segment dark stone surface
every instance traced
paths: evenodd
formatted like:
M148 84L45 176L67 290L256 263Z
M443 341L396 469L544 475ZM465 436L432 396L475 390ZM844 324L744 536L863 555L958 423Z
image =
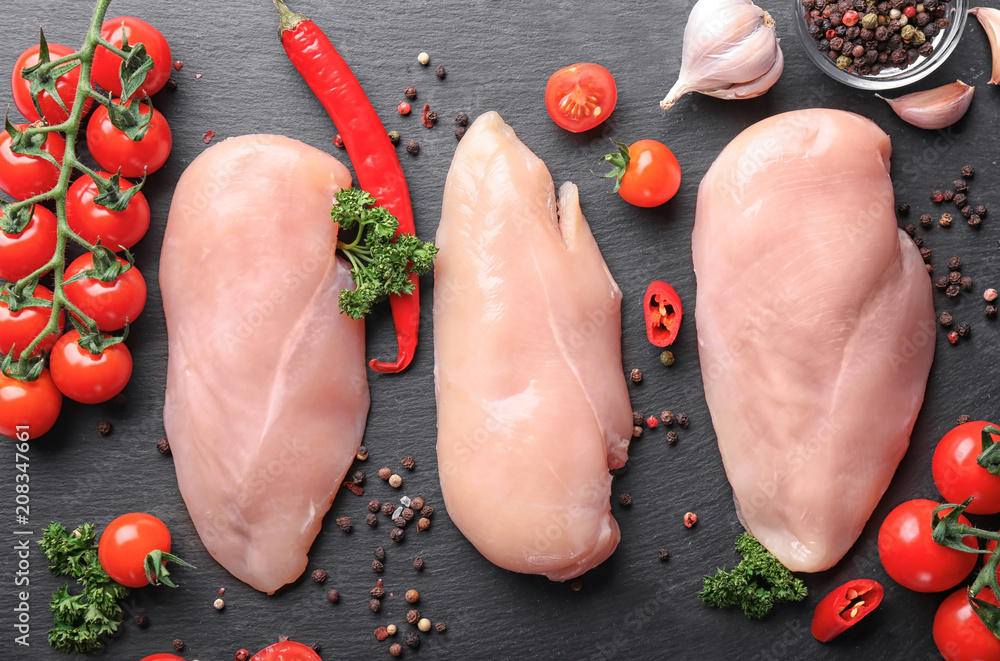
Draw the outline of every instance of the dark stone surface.
M773 0L764 4L776 17L787 59L785 75L770 93L756 101L726 102L693 95L665 113L656 106L678 72L684 22L691 3L430 1L350 3L301 0L293 5L325 27L391 128L422 143L419 156L400 155L410 183L420 234L431 238L437 223L446 173L455 146L453 114L498 110L530 148L544 159L556 180L579 183L583 208L624 295L624 368L641 367L646 379L632 389L634 408L647 414L668 408L690 414L691 426L668 448L663 427L634 442L629 465L615 481L613 499L626 490L635 499L632 508L613 507L624 538L613 558L581 579L582 590L500 570L481 557L447 520L436 477L430 278L424 278L421 348L410 371L398 376L371 375L372 409L365 441L371 452L364 497L344 493L334 502L303 578L270 598L239 582L214 562L199 542L177 490L171 459L158 454L167 350L155 270L172 189L185 166L205 148L201 134L212 129L216 140L253 132L284 133L347 159L330 141L337 131L285 57L276 35L276 14L266 0L196 3L120 1L108 15L137 14L160 28L183 64L176 92L155 99L173 127L174 149L170 162L146 185L154 223L135 255L151 287L147 308L128 341L138 366L124 405L67 406L55 431L31 445L31 529L37 533L51 520L102 525L124 511L148 511L166 520L174 534L174 551L200 568L174 572L181 588L134 590L128 611L147 614L151 626L142 631L128 621L105 657L133 661L185 640L184 659L227 660L241 647L254 651L284 636L322 646L324 658L381 658L409 632L402 593L416 587L423 616L448 623L447 632L423 634L419 655L429 658L936 659L931 633L932 614L943 596L910 593L888 579L877 560L877 525L893 506L910 497L937 497L929 470L934 444L960 414L994 419L996 323L984 319L981 291L995 282L1000 233L991 214L978 232L957 221L951 228L920 229L939 275L953 253L976 282L973 292L951 300L935 293L937 307L973 324L972 336L951 347L941 332L926 401L900 472L858 544L838 568L805 578L813 594L801 605L781 606L763 623L702 607L697 597L702 575L737 560L731 544L740 531L701 389L693 313L695 291L689 244L698 181L726 143L749 124L779 111L820 106L850 109L872 118L893 136L896 194L913 208L906 223L939 210L927 200L930 189L945 187L967 162L977 167L971 200L999 205L996 131L998 88L988 88L988 45L981 28L971 20L958 50L926 86L962 79L980 87L967 118L939 134L907 126L870 94L840 86L805 61L794 32L792 2ZM622 141L657 138L676 151L685 179L679 196L660 209L636 210L607 192L610 184L593 176L610 135ZM551 71L574 62L597 60L609 68L619 83L619 103L606 127L581 135L565 133L547 118L541 93ZM10 535L0 551L0 657L17 661L66 658L46 647L48 597L63 582L47 573L39 550L30 555L31 648L13 647L15 556ZM40 23L52 42L80 44L92 2L39 0L8 5L0 48L0 72L8 72L17 54L33 42ZM405 474L405 494L422 496L437 510L430 531L409 530L402 545L388 541L390 525L358 526L347 536L332 522L345 514L361 523L369 499L399 496L374 476L380 465L396 466L405 455L416 457L416 471ZM814 605L829 589L859 575L881 580L888 589L884 605L855 631L824 647L808 631ZM688 306L671 369L663 368L643 333L639 298L653 278L672 281ZM443 117L432 131L419 126L419 112L402 119L394 110L408 84ZM394 353L388 308L369 318L369 354L385 359ZM368 610L373 550L381 544L388 553L383 579L389 592L378 615ZM14 445L0 444L0 499L8 516L14 516ZM390 621L400 627L397 636L379 644L371 632ZM503 504L481 494L483 517ZM224 612L211 608L220 587L226 587ZM701 517L693 530L681 524L688 509ZM95 431L102 418L115 425L108 438ZM308 578L316 567L330 575L322 586ZM433 56L425 69L414 58L423 49ZM423 573L411 569L416 555L427 561ZM340 604L329 604L326 591L339 589ZM433 76L438 63L448 68L445 81ZM660 547L670 548L669 562L656 559ZM13 520L0 524L11 535Z

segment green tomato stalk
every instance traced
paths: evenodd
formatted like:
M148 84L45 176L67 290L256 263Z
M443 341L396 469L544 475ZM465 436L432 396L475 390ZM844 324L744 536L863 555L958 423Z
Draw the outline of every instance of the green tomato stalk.
M6 119L5 130L12 136L11 151L17 154L42 158L60 169L57 185L50 190L25 200L11 203L0 202L0 229L8 234L19 234L30 221L35 204L54 200L58 222L56 247L51 259L33 273L4 289L4 300L15 307L28 304L40 307L51 307L50 317L45 327L29 345L21 349L19 359L15 362L12 355L6 356L0 369L8 376L25 382L38 378L44 364L44 357L30 358L45 337L58 332L60 312L65 308L94 336L99 333L95 323L67 298L64 290L67 242L71 240L92 252L100 249L84 239L70 228L66 215L66 197L74 170L78 170L95 180L103 197L97 203L113 210L140 189L141 183L126 191L120 191L116 177L111 185L77 158L76 144L87 102L91 99L108 108L113 124L134 140L142 139L152 114L139 115L137 98L128 108L129 99L142 85L153 63L142 44L129 45L124 39L122 49L114 46L101 36L101 27L111 0L98 0L83 46L75 52L51 61L45 38L41 34L39 63L22 71L22 76L31 83L30 89L35 106L39 109L38 94L45 91L69 113L68 118L60 124L48 125L39 121L20 132ZM98 46L104 47L122 59L120 73L123 89L121 105L113 104L111 100L95 91L90 82L93 60ZM73 107L68 110L55 88L56 79L77 67L81 69ZM41 148L49 134L56 132L65 134L66 146L61 164ZM38 280L50 270L55 278L52 303L29 296ZM101 279L103 274L87 272L87 276Z

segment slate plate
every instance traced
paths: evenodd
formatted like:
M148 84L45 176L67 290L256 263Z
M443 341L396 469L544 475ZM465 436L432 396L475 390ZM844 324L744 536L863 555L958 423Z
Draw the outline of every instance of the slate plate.
M184 167L206 148L201 134L213 129L216 140L254 132L283 133L348 159L330 143L336 130L286 58L276 35L276 14L266 1L165 2L114 1L109 15L136 14L159 27L183 62L176 92L155 99L174 129L174 151L166 167L151 177L146 189L154 223L135 255L150 285L149 302L129 341L138 366L123 406L67 406L55 431L31 446L31 528L37 535L49 521L106 523L123 511L151 511L174 531L174 551L200 568L176 571L181 588L134 591L127 609L149 616L148 630L129 624L105 653L109 659L135 660L185 640L185 659L229 660L240 647L255 651L282 636L322 646L324 658L387 658L390 641L378 644L371 631L395 621L405 633L403 590L417 588L425 616L448 623L448 633L424 635L421 649L405 655L444 659L553 658L794 659L937 658L929 628L941 596L910 593L890 581L877 562L877 525L893 506L911 497L937 497L928 467L934 444L961 413L994 420L996 324L986 321L978 292L935 303L972 323L972 336L953 348L940 333L926 402L896 479L855 548L836 569L806 579L813 594L801 605L779 607L766 622L749 622L739 613L705 609L696 596L703 574L737 560L731 544L740 531L703 396L697 359L690 240L697 184L720 150L741 130L768 115L804 107L838 107L868 115L893 136L896 195L912 205L911 221L932 208L928 191L948 184L968 162L977 167L972 200L999 205L996 133L999 90L988 87L988 44L978 23L970 20L959 49L926 86L962 79L980 87L969 115L949 131L927 132L905 125L872 95L835 84L804 59L793 30L790 2L764 2L776 18L787 58L785 76L761 99L730 103L691 95L666 114L656 106L678 71L684 22L691 3L527 1L297 2L292 6L323 25L360 79L388 127L422 143L419 157L402 154L421 235L434 235L445 178L455 144L452 115L497 110L547 164L557 183L570 179L580 185L582 205L624 298L623 369L642 368L647 378L632 390L634 409L687 411L693 423L670 448L661 428L634 443L628 467L615 483L613 497L628 491L636 503L628 510L613 505L624 540L612 558L582 579L582 590L500 570L481 558L446 518L436 477L430 278L425 278L421 347L410 371L398 376L371 375L372 409L365 441L371 452L365 497L340 494L311 553L310 570L322 566L330 576L323 587L305 577L270 598L242 584L214 563L196 536L176 486L172 462L158 453L167 351L157 278L157 256L173 188ZM592 174L611 137L627 141L652 137L668 143L682 162L685 180L677 198L648 212L627 206ZM541 92L551 71L574 62L597 60L609 68L619 83L619 105L605 127L579 136L558 129L545 114ZM13 520L0 550L2 659L63 659L45 643L48 598L62 582L48 574L40 551L30 554L30 648L15 647ZM40 23L51 42L79 44L93 3L38 0L8 10L0 50L0 72L10 71L16 55L33 42ZM825 647L815 642L808 631L813 605L831 588L857 575L877 578L888 588L884 605L857 630ZM437 509L432 529L393 545L385 523L372 530L363 524L367 499L399 496L373 475L382 464L396 467L406 454L418 462L401 491L422 496ZM977 291L996 284L999 231L991 215L977 233L963 224L923 231L939 272L950 254L960 255ZM689 312L674 350L678 363L666 370L643 334L640 306L642 292L653 277L673 282ZM394 113L404 87L413 84L443 119L432 131ZM384 582L393 593L378 616L368 611L372 552L381 543L388 551ZM395 350L387 309L369 318L369 354L389 359ZM13 516L15 464L13 444L0 444L0 495ZM332 522L342 515L355 517L355 532L346 536ZM482 493L482 516L506 505ZM99 437L94 426L104 418L115 426L111 437ZM334 586L343 595L340 605L330 606L323 593ZM432 55L432 67L423 69L414 58L423 49ZM219 613L210 606L223 586L227 607ZM690 531L680 521L690 509L701 521ZM410 565L419 554L428 568L418 575ZM437 63L448 67L446 81L433 76ZM657 561L660 547L670 548L670 561Z

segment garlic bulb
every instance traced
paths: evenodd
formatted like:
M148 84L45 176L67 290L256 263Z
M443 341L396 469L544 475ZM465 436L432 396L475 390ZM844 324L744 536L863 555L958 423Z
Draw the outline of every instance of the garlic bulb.
M905 121L920 128L935 130L945 128L952 125L964 116L971 103L975 89L961 81L933 89L909 94L893 99L889 99L876 94L877 97L886 101L897 115Z
M986 32L991 44L993 62L992 77L989 84L1000 84L1000 10L992 8L982 7L970 9L969 13L975 15L983 26Z
M691 91L729 100L751 98L764 94L782 75L784 60L775 31L775 24L770 14L753 4L752 0L698 0L690 13L684 34L681 69L678 80L660 104L661 109L669 109L680 98Z

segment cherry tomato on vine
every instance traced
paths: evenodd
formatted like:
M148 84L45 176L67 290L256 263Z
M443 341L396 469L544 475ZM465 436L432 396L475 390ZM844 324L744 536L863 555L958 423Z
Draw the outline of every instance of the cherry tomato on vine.
M122 35L123 27L130 45L141 43L145 46L146 52L153 60L154 66L146 75L146 79L137 94L140 99L146 94L151 95L159 91L168 80L173 62L169 45L165 37L154 27L141 19L126 16L109 19L102 24L101 36L114 46L120 48L122 44ZM95 52L92 69L92 81L117 97L123 92L119 74L122 59L100 45Z
M24 200L36 195L47 192L57 185L61 169L39 156L16 154L11 150L12 137L4 130L0 130L0 189L18 200ZM42 149L53 157L61 164L66 146L65 139L57 133L47 133ZM16 125L18 131L27 128L26 124Z
M938 650L946 661L1000 661L1000 641L983 623L970 605L967 588L961 588L947 597L938 608L933 622L933 637ZM996 605L1000 605L990 589L981 591L978 598Z
M0 354L12 354L15 359L19 357L20 351L26 348L43 331L51 316L52 308L38 307L25 307L11 312L7 303L0 299ZM60 311L58 321L58 331L51 333L36 348L32 355L37 356L43 351L50 351L61 335L65 322L64 312ZM53 293L47 288L41 285L36 285L32 293L35 298L53 301Z
M982 452L982 428L992 423L976 421L959 425L947 433L938 444L933 457L932 470L936 486L946 501L952 503L960 503L974 495L974 499L965 511L970 514L995 514L1000 512L1000 476L994 475L977 463L977 458ZM1000 439L994 434L994 442Z
M113 211L94 202L94 198L99 194L97 184L88 176L82 176L70 186L66 200L66 217L71 228L89 243L96 243L99 239L102 244L116 251L130 248L142 238L148 229L150 221L150 211L148 203L142 192L138 192L130 199L126 208L122 211ZM135 184L122 178L120 182L123 191L132 188ZM105 172L97 173L106 180L112 176Z
M158 653L143 658L139 661L185 661L183 658L173 654L165 653Z
M593 63L578 63L556 71L548 80L545 92L545 105L552 120L561 127L572 132L581 132L591 129L603 122L615 108L617 100L617 88L612 74L603 66Z
M9 235L0 231L0 278L13 282L25 277L42 267L53 257L57 244L57 229L58 223L55 215L46 208L36 204L33 209L32 216L27 225L20 234Z
M171 549L171 535L165 523L153 515L142 513L128 513L118 517L108 524L101 536L98 545L98 557L104 571L115 581L130 588L140 588L150 584L144 568L145 557L156 549L168 554Z
M157 109L153 109L153 116L145 134L141 140L134 141L113 125L107 107L99 106L95 111L89 122L86 133L88 147L93 157L102 169L111 172L120 171L124 177L140 178L145 174L150 174L161 168L168 158L172 148L172 135L167 120ZM148 105L142 103L142 114L148 114L149 110Z
M976 564L977 555L942 546L934 542L930 523L932 512L940 504L930 500L918 499L905 502L898 506L886 517L879 530L878 545L880 558L887 573L900 585L918 592L938 592L952 588L966 578ZM968 535L962 540L972 548L978 548L977 538ZM971 526L970 520L960 515L959 522ZM947 510L937 516L946 514Z
M250 661L321 661L319 655L311 648L298 642L290 641L284 641L272 645L260 651L251 658Z
M39 105L46 120L51 126L66 122L75 100L80 76L80 67L78 66L56 79L56 92L63 101L67 110L63 110L55 99L47 91L41 91L38 96ZM36 64L39 58L40 46L36 44L23 52L15 61L11 81L12 94L15 105L21 114L30 122L38 121L40 117L32 101L30 90L30 82L21 76L21 71ZM48 43L50 62L72 53L73 49L60 44ZM93 103L93 99L86 99L83 114L86 115Z
M106 347L101 353L96 355L79 345L80 333L74 329L61 336L50 353L50 369L53 381L62 394L75 401L86 404L95 404L105 402L120 394L130 380L133 366L131 354L123 342Z
M144 278L136 267L132 267L111 282L105 282L90 277L65 285L64 290L68 300L78 307L85 314L95 321L99 330L106 331L120 330L137 318L145 306L147 290ZM81 272L89 270L93 267L93 253L86 253L73 261L66 270L64 278L69 279ZM126 263L123 259L117 258L120 263Z
M610 172L600 176L617 179L614 191L619 193L623 200L633 205L646 208L659 206L670 200L678 192L681 181L681 169L678 161L670 149L658 141L647 139L627 145L615 142L619 152L606 155L602 159L612 164L613 168Z
M38 379L31 382L21 382L0 372L0 435L16 439L19 433L27 433L29 439L35 439L49 431L55 423L61 409L62 395L55 386L48 369L43 369Z

